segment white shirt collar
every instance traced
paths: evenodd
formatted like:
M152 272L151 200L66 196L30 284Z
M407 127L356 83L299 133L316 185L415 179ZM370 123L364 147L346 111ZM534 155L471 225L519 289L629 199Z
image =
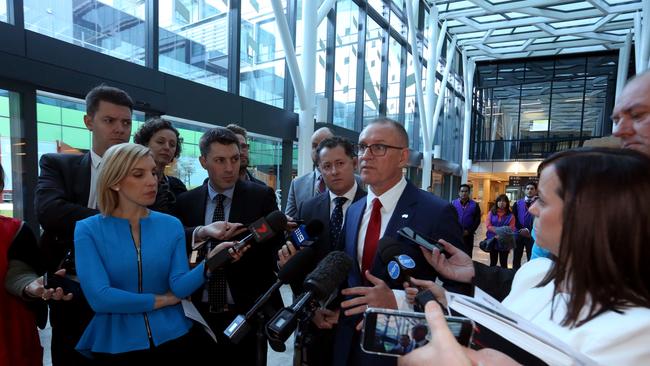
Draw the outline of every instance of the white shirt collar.
M91 149L90 151L91 159L91 164L94 169L97 169L102 161L102 157L100 156Z
M374 198L378 198L382 205L382 209L386 212L393 212L396 206L398 201L406 187L407 183L406 179L402 176L401 180L395 185L381 195L377 197L373 191L372 192L372 187L368 185L367 204L366 202L367 208L372 207L372 202Z
M344 194L341 196L347 198L347 202L351 202L353 201L356 194L356 191L358 186L355 179L355 181L353 187L348 191ZM330 191L328 191L329 193L330 202L333 203L334 199L338 197L340 197Z

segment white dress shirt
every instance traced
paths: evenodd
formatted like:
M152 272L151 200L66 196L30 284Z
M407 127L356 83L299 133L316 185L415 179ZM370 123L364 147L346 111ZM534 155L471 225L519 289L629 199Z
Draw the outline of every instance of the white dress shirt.
M352 203L356 194L358 186L355 180L353 187L351 189L341 196L338 196L332 192L328 190L329 194L330 203L329 208L330 208L329 212L329 216L331 217L335 207L335 199L339 197L344 197L348 200L343 204L342 208L343 212L343 222L345 222L345 218L347 210Z
M402 195L407 185L406 179L403 176L398 183L388 190L379 196L375 195L371 186L368 186L368 193L366 197L366 207L361 222L360 228L358 233L357 248L357 259L360 269L361 269L366 233L371 216L374 198L378 198L382 205L380 210L381 214L381 224L379 238L382 238L389 222L394 212L398 202ZM412 310L413 308L406 300L405 293L403 290L392 290L399 310ZM362 277L365 278L365 274L361 273Z
M102 157L97 154L91 149L90 153L91 159L91 170L89 196L87 207L89 208L96 209L97 207L97 182L99 171L99 167L102 161Z

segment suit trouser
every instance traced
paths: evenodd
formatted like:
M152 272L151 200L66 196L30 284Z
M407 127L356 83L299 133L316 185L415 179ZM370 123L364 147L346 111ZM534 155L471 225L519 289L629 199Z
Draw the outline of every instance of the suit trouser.
M473 253L474 241L474 235L475 234L471 233L466 235L464 234L463 236L464 250L470 257L471 258Z
M532 238L524 237L520 235L517 238L517 244L514 249L513 260L513 268L516 269L520 268L524 249L526 250L527 260L529 261L532 255L532 250L533 242Z
M50 301L50 321L52 328L51 350L52 364L56 366L92 365L93 362L74 349L77 344L86 327L94 315L85 298L79 298L69 301Z

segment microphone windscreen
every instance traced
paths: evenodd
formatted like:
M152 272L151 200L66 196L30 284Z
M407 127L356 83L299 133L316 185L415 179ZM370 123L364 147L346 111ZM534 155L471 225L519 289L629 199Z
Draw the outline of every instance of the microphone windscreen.
M315 264L316 254L314 248L306 247L297 252L280 270L278 274L278 279L283 283L288 283L296 279L305 277L309 271L313 268Z
M379 240L378 245L378 250L380 258L382 261L382 263L388 263L394 257L403 254L402 243L396 239L391 237L384 237Z
M309 238L312 239L318 236L323 232L324 226L323 222L317 219L313 219L315 220L312 220L306 225L305 230Z
M337 290L338 286L346 279L349 271L352 267L353 263L352 259L345 253L341 251L334 251L329 253L307 277L304 283L304 288L309 291L313 292L317 300L321 300L327 297L332 293Z
M287 224L287 220L285 215L281 212L276 210L268 214L265 218L266 222L267 222L274 233L280 232L284 230Z

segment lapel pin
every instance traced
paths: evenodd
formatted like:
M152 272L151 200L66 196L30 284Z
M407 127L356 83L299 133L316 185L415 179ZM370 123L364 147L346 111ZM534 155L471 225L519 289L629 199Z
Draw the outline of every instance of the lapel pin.
M402 214L402 216L400 216L404 219L407 219L408 218L408 214Z

